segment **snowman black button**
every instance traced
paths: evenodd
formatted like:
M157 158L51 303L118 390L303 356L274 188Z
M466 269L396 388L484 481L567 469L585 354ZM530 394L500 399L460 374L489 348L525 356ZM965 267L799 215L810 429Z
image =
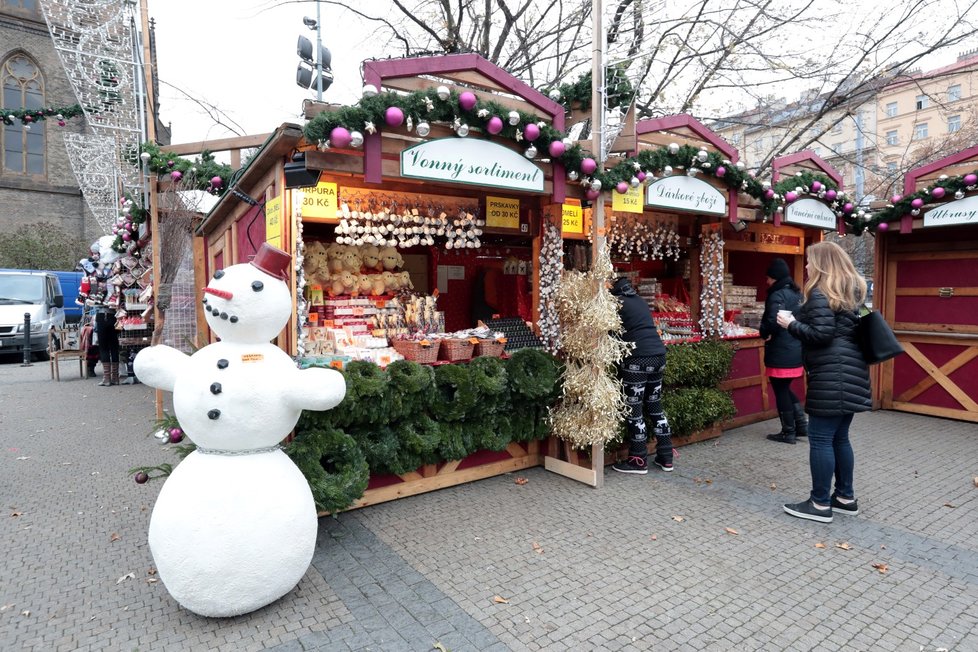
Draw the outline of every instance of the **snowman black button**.
M238 317L233 315L228 320L232 323L237 323L238 321Z
M222 385L217 382L210 384L210 392L215 395L222 393Z
M251 285L253 291L258 292L262 290L264 286L262 282L260 281L254 281Z
M225 312L221 312L219 316L220 316L221 319L227 320L228 318L228 314Z
M216 420L220 417L221 413L220 410L216 409L210 409L207 414L210 420Z
M228 360L224 359L219 359L217 363L218 370L219 369L225 369L227 368L229 364Z
M216 270L213 277L216 279L220 279L225 275L225 271L222 269Z

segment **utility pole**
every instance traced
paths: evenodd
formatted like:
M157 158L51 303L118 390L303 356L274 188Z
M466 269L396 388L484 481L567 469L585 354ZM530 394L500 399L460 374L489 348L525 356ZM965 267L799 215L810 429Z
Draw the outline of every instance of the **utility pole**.
M603 171L606 156L604 143L605 125L605 35L603 27L602 0L592 0L593 33L592 38L592 152L596 160L598 173ZM604 210L604 195L600 194L592 204L592 270L596 269L597 263L606 246ZM604 481L604 444L592 444L591 463L594 474L594 488L602 488ZM595 292L600 292L602 288L595 288Z
M323 91L322 83L323 79L322 51L321 30L321 9L320 0L316 0L316 30L317 74L317 101L321 102Z

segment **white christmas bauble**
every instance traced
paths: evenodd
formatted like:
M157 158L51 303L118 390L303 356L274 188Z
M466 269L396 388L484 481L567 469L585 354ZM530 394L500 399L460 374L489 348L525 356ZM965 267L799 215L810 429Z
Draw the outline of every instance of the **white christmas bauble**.
M429 135L430 131L430 127L429 122L423 121L418 123L416 130L417 135L421 137L425 137Z
M363 134L358 131L352 131L350 135L351 137L350 145L355 148L359 148L363 145L364 139Z
M668 146L668 151L672 154L674 155L678 153L680 146L676 143L670 143Z
M378 90L377 87L371 84L365 84L362 89L362 97L372 97L378 94Z
M447 101L450 97L450 91L447 86L438 86L436 92L438 98L443 101Z
M508 120L509 124L514 126L520 123L520 114L516 111L511 111L508 115Z

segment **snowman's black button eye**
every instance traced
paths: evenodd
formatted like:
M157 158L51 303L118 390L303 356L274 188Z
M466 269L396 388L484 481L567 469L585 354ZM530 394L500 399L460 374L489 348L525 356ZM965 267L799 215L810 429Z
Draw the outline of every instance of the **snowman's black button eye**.
M216 409L213 409L208 411L207 416L208 414L209 419L214 420L218 419L219 418L221 414L220 410Z
M216 279L220 279L225 275L225 271L222 269L218 269L214 274L214 278Z
M254 281L251 285L253 291L258 292L262 290L264 286L262 282L260 281Z

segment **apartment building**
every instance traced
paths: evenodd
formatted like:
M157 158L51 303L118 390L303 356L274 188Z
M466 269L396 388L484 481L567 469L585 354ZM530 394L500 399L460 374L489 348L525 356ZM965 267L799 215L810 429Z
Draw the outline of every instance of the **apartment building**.
M895 80L880 90L877 99L878 146L880 165L886 172L895 173L923 163L929 159L943 157L958 149L975 144L978 103L978 51L963 55L953 64L923 73L917 73Z
M880 199L897 189L906 170L978 142L978 52L963 53L954 64L923 72L917 71L901 76L882 76L861 85L850 94L854 99L833 108L815 120L830 95L809 95L794 103L757 108L719 120L710 127L738 148L747 167L758 168L775 156L808 148L826 160L843 174L847 188L860 199Z

